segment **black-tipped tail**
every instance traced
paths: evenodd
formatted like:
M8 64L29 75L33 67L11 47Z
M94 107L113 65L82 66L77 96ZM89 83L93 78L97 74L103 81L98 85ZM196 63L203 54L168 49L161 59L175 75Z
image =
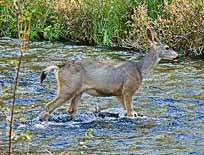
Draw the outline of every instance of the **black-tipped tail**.
M57 70L60 68L54 65L53 65L51 66L50 66L46 68L41 72L40 77L40 83L42 84L48 73L52 70Z
M40 75L40 83L42 84L47 75L46 71L42 71Z

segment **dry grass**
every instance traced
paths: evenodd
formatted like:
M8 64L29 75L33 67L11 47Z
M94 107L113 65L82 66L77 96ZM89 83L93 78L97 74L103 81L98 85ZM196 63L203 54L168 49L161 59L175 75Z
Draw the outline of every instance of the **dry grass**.
M203 0L197 0L193 1L189 0L174 0L171 4L165 3L166 16L162 17L159 17L155 22L155 27L159 30L160 34L164 40L166 40L174 46L174 47L183 49L185 54L188 54L193 52L194 54L199 55L203 53L204 47L204 2L201 1Z
M146 48L147 40L145 34L145 30L147 26L153 27L156 31L161 40L163 40L170 45L175 48L183 50L184 54L191 54L200 55L204 53L204 2L201 0L197 0L193 1L189 0L174 0L169 4L167 0L164 0L164 13L158 16L156 20L154 20L148 16L147 9L146 5L140 5L134 9L134 13L132 16L132 21L130 24L130 34L124 42L129 46L140 48Z
M31 27L31 38L38 39L61 40L69 40L76 41L90 45L99 44L110 46L124 46L130 48L145 49L148 47L146 35L146 27L148 26L154 28L159 38L163 41L185 54L193 54L197 55L204 54L204 0L160 0L156 1L146 0L102 0L98 1L94 0L48 0L44 1L36 0L31 2L33 3L28 5L29 11L37 10L33 12ZM2 15L0 18L0 23L2 26L0 30L0 35L5 35L14 36L17 34L16 29L16 21L13 17L12 6L6 4L12 4L12 0L4 1L4 7L0 6L0 11Z
M144 5L139 5L138 7L133 9L133 14L131 16L131 22L128 23L128 25L130 29L129 34L125 40L123 42L123 46L133 48L131 47L138 49L143 49L147 47L147 42L146 29L148 25L149 27L152 20L148 15L147 10L147 6L143 4Z

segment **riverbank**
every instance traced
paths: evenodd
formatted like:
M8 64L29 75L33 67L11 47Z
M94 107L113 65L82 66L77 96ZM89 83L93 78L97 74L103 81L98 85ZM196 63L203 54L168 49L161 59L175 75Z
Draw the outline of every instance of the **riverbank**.
M177 50L182 54L187 55L200 55L204 54L204 2L201 0L160 0L156 1L146 0L106 0L102 1L88 0L43 0L28 1L23 2L20 14L22 19L25 18L31 21L30 28L30 40L51 40L70 41L82 43L88 45L102 45L112 47L114 46L144 50L149 47L146 35L146 27L148 26L154 28L158 36L161 40ZM18 37L17 21L16 14L18 13L15 9L15 5L12 0L4 0L0 2L0 36Z

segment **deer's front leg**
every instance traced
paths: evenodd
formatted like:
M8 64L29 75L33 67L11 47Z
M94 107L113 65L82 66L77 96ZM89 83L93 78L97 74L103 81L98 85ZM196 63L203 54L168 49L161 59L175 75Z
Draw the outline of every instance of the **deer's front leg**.
M126 105L125 107L124 99L123 95L119 96L116 96L116 97L118 100L122 105L125 111L126 109Z
M132 101L132 94L127 92L127 93L124 94L124 99L125 105L127 112L128 116L131 117L137 117L137 113L134 111Z

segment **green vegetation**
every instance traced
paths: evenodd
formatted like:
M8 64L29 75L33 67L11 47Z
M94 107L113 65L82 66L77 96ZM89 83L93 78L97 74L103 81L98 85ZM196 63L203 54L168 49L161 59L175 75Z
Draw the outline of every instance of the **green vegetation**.
M108 46L121 46L131 48L143 49L147 48L148 44L145 32L147 26L153 27L157 33L160 39L183 52L185 54L204 54L204 0L122 0L44 0L21 0L24 3L23 12L32 16L30 34L31 40L41 39L52 40L74 41L91 45L100 44ZM0 36L6 36L17 37L17 23L14 1L12 0L0 0ZM21 1L16 0L15 3Z

